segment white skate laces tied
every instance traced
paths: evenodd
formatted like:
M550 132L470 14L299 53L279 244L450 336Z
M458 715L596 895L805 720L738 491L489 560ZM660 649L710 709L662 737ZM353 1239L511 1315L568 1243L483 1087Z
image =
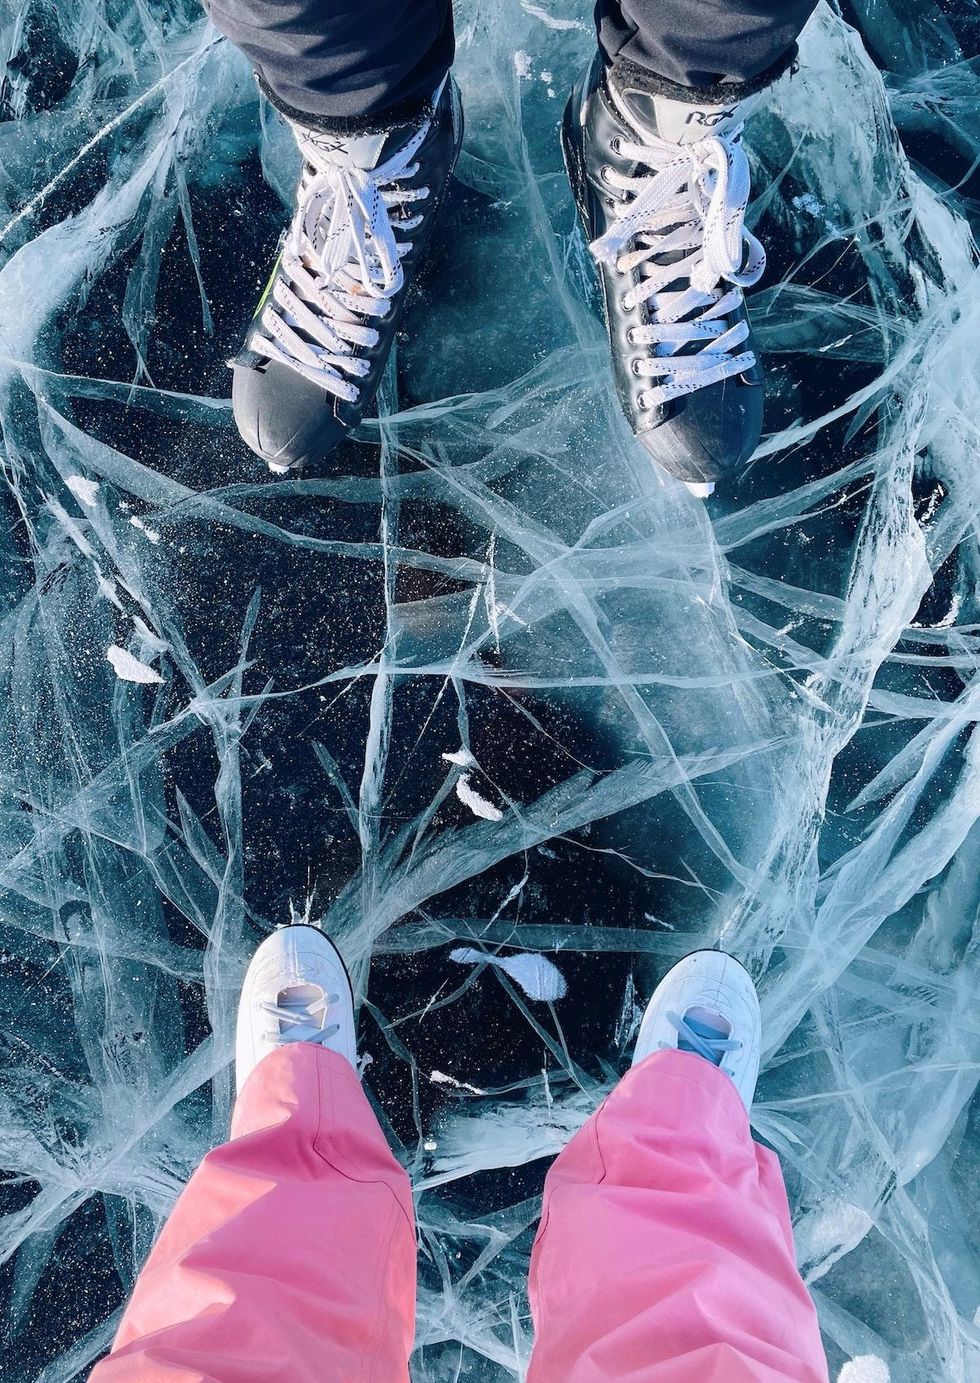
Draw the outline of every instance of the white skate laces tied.
M274 1033L268 1032L263 1034L264 1040L278 1044L285 1042L306 1042L324 1045L339 1031L339 1023L323 1026L319 1019L327 1014L329 1007L339 1002L339 996L329 994L302 1006L283 1006L270 1001L262 1001L261 1009L277 1021L278 1031Z
M657 171L640 177L628 177L607 166L603 174L610 185L634 196L616 206L616 222L589 247L597 260L625 274L640 269L640 280L622 296L627 311L646 301L653 322L631 329L631 343L652 348L650 355L639 359L634 367L638 375L661 381L640 393L640 406L649 409L741 373L756 364L753 350L738 351L749 335L744 320L728 328L724 319L742 304L742 289L759 281L767 262L762 245L743 225L750 192L750 174L738 127L726 136L710 136L684 147L644 134L643 143L621 140L620 149L629 157ZM675 355L683 346L704 340L704 348L689 354ZM669 284L686 279L690 287L666 291ZM667 255L675 262L653 262Z
M385 317L405 280L401 259L411 248L411 241L397 242L394 231L410 232L421 224L422 215L391 219L391 208L427 198L429 188L399 188L397 183L419 172L414 158L432 123L428 120L386 162L371 170L326 162L299 130L296 135L305 161L316 169L305 168L297 196L297 207L259 324L272 340L258 333L250 344L251 350L284 364L338 398L354 403L360 394L354 380L368 372L369 364L357 355L358 348L373 348L380 335L365 319Z

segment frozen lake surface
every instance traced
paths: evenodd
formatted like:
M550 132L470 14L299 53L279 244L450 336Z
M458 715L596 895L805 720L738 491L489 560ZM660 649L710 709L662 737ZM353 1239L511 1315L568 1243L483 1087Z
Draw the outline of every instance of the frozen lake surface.
M192 1166L227 1130L236 985L259 937L292 914L323 920L355 970L372 1095L420 1194L419 1383L518 1379L531 1340L523 1280L546 1164L624 1068L639 1006L665 967L690 949L722 943L748 963L763 993L767 1048L754 1125L783 1158L801 1262L817 1301L833 1378L966 1383L979 1377L980 931L980 609L978 591L980 285L969 223L977 209L980 106L977 0L859 0L843 20L822 3L803 38L801 70L750 124L755 231L769 248L770 271L751 303L768 366L768 437L745 476L706 506L648 464L617 413L586 250L577 230L556 136L565 93L593 44L585 0L462 0L457 71L469 124L457 177L374 420L323 475L276 481L244 451L231 424L226 368L268 271L294 177L289 141L235 52L202 21L196 0L9 0L0 10L0 225L0 419L3 471L0 582L0 1238L5 1381L69 1383L106 1349L135 1270Z

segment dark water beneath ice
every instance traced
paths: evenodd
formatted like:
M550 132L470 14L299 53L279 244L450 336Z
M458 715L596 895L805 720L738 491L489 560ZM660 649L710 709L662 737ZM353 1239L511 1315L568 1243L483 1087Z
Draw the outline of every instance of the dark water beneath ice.
M861 3L842 20L822 5L804 38L802 67L751 125L756 229L771 261L753 316L768 362L768 437L749 471L706 507L648 465L617 416L585 248L577 232L556 138L564 94L592 44L585 3L462 2L458 72L468 116L465 152L380 405L329 475L279 482L252 463L231 427L226 367L267 272L292 184L289 144L235 53L202 24L194 0L62 5L16 0L0 12L5 122L0 131L0 421L4 470L0 620L0 1188L4 1380L81 1379L108 1342L135 1269L188 1173L227 1127L236 985L259 937L292 914L323 920L355 969L373 1098L420 1192L421 1278L415 1379L518 1378L531 1340L523 1282L546 1163L623 1069L640 1004L666 966L691 948L722 943L747 961L762 991L767 1039L755 1128L783 1157L801 1264L818 1304L834 1379L974 1380L980 1367L977 1171L980 619L977 560L980 291L972 239L980 113L976 3ZM568 994L543 1003L500 967L451 959L461 946L499 957L540 952L562 971ZM112 645L156 671L144 687L114 675Z

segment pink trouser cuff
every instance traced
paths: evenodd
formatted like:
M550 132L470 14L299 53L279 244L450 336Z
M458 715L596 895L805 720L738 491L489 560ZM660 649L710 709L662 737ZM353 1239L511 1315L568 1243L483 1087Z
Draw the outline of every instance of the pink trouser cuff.
M542 1222L532 1256L530 1292L537 1334L528 1383L827 1383L814 1309L796 1270L786 1198L776 1156L753 1143L742 1102L728 1078L697 1056L662 1051L631 1070L558 1158L547 1177ZM237 1101L231 1142L209 1153L183 1193L149 1258L123 1319L113 1353L92 1372L91 1383L407 1383L414 1322L415 1242L409 1181L391 1154L355 1073L343 1057L299 1043L271 1053L257 1066Z
M703 1058L675 1051L657 1052L629 1072L555 1162L546 1181L542 1220L532 1257L530 1291L537 1337L528 1383L609 1383L643 1378L644 1383L786 1383L826 1383L827 1374L814 1308L796 1269L788 1207L776 1155L752 1142L746 1111L732 1082Z
M312 1044L295 1044L272 1051L256 1067L237 1100L231 1141L209 1153L187 1187L149 1257L120 1327L112 1355L93 1372L94 1383L340 1383L396 1383L405 1380L414 1327L415 1239L409 1179L393 1157L353 1068L344 1058Z

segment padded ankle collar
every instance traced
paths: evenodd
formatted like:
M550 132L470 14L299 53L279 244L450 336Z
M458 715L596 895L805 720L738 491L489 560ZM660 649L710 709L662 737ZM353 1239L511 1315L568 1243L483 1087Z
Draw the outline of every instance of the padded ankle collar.
M433 115L434 107L431 98L413 98L399 102L382 111L362 116L335 118L300 110L281 99L271 88L260 73L255 73L259 88L272 105L290 122L318 132L344 137L383 134L399 124L416 128Z
M748 81L742 82L723 81L702 86L684 86L661 77L628 59L617 58L609 66L617 82L623 89L631 87L648 94L700 105L722 105L742 100L763 91L790 70L796 70L798 51L796 44L772 66Z

